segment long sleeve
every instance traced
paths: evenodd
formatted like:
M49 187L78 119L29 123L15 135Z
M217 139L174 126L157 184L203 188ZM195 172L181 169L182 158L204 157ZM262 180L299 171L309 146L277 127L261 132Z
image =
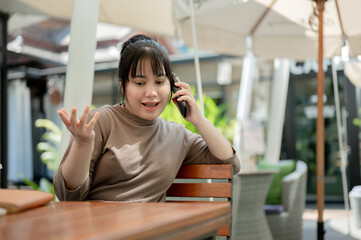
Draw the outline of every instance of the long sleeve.
M183 164L198 164L215 163L220 164L225 163L232 164L234 168L235 173L239 172L240 168L240 162L235 150L233 149L234 155L230 158L225 160L221 160L212 155L202 137L189 131L185 129L186 132L184 141L187 149L187 154Z
M102 153L103 143L103 135L101 131L101 126L98 121L94 127L94 130L96 135L94 143L94 149L92 154L89 172L89 176L84 183L74 190L68 190L65 185L64 179L62 173L62 165L64 164L65 160L68 155L74 141L72 136L70 140L59 167L58 170L54 176L54 189L57 196L59 200L68 201L77 201L86 199L89 192L93 177L94 177L95 166L98 159ZM88 121L91 119L95 112L94 111L88 116Z

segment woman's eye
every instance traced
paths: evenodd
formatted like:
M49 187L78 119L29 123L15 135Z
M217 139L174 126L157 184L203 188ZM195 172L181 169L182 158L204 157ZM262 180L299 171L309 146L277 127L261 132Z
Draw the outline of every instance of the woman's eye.
M141 86L145 84L142 82L136 82L135 84Z
M163 84L165 81L163 80L155 82L159 85Z

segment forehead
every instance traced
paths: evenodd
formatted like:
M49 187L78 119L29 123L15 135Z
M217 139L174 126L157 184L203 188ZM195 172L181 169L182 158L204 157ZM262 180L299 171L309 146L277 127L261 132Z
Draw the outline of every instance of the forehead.
M136 71L139 72L143 72L151 69L154 74L164 73L165 72L165 68L163 62L156 58L146 57L139 59L138 62L135 63Z

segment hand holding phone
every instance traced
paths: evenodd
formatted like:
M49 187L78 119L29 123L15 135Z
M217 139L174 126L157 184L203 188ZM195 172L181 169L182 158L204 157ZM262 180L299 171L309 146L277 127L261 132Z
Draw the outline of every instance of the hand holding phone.
M186 117L187 111L187 107L185 102L184 100L182 101L177 101L178 105L178 107L184 119ZM180 89L174 85L174 82L171 87L171 88L173 92L174 93L178 91ZM176 75L173 73L175 81L179 81ZM180 97L182 96L178 96L177 99Z

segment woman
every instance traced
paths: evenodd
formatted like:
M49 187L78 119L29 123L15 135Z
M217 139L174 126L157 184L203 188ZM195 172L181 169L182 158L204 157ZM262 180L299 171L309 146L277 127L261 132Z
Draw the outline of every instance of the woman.
M73 108L70 115L63 108L57 112L72 135L69 145L64 155L58 170L54 177L54 185L56 194L59 200L88 200L157 202L164 201L166 192L172 183L179 169L182 164L211 163L230 163L234 165L235 172L239 172L239 161L231 145L213 125L203 116L192 95L189 85L183 82L176 82L172 73L170 61L165 49L156 41L143 35L136 35L123 44L119 66L119 76L123 95L124 103L111 106L100 107L90 113L88 105L79 120L76 119L76 108ZM192 123L198 130L201 136L188 131L182 125L158 118L171 98L176 105L181 101L185 101L187 108L186 120ZM180 89L172 96L171 88L173 84Z

